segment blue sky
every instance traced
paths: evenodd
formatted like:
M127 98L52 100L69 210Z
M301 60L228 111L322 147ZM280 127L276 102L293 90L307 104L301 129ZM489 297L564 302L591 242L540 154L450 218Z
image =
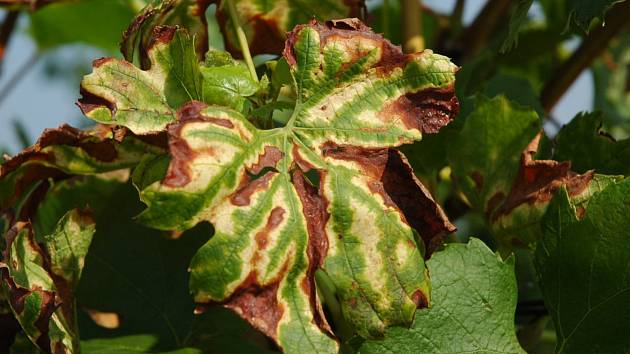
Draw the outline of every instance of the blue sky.
M43 54L34 66L28 73L0 104L0 146L4 146L14 153L20 148L13 131L13 121L17 119L22 121L33 140L47 127L56 127L65 122L75 126L84 124L85 120L75 103L79 96L79 82L70 83L66 80L51 80L44 72L44 59L52 55L63 62L64 58L79 58L87 68L92 59L104 56L102 52L79 45L73 45L60 48ZM567 122L578 112L593 109L593 76L587 71L582 74L558 104L552 115L562 122ZM18 29L11 40L4 62L3 72L0 78L0 91L4 88L11 76L38 51L35 44L25 30L27 18L23 15ZM425 4L441 12L449 13L456 0L424 0ZM467 1L463 20L468 23L474 18L484 1ZM540 17L540 10L534 6L529 14ZM377 2L373 0L368 0L368 6Z

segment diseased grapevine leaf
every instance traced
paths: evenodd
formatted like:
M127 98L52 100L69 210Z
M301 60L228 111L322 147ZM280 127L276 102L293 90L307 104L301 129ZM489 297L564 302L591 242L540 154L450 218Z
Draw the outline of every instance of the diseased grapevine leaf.
M218 337L227 336L235 340L231 348L236 352L255 353L258 348L253 341L264 337L247 326L234 314L212 310L207 314L218 316L222 321L217 322L204 316L193 316L194 304L187 289L188 275L186 269L195 251L206 241L211 231L209 225L201 225L186 232L178 238L167 237L167 233L143 227L132 220L142 208L135 189L126 180L129 174L119 173L93 176L78 176L58 182L51 186L36 212L33 225L36 232L45 233L54 228L55 222L69 209L88 206L92 211L96 226L96 232L86 259L82 278L76 294L79 303L78 320L82 341L82 352L101 351L108 347L110 351L119 352L124 348L130 352L169 352L180 348L193 347L227 353Z
M451 354L478 353L525 353L520 347L515 335L514 318L517 296L517 289L514 271L514 258L511 257L505 261L495 254L479 239L471 239L468 244L447 244L444 250L437 252L427 263L432 283L432 300L430 308L418 310L413 325L410 329L398 328L389 328L385 340L369 340L360 349L359 353L447 353Z
M630 324L630 278L628 274L630 267L630 248L627 237L630 226L630 206L628 197L630 193L630 178L610 184L591 198L587 206L576 204L570 199L566 190L561 189L551 203L542 221L543 237L536 250L535 261L545 302L555 323L557 340L556 353L624 353L630 346L630 339L626 334Z
M212 104L226 104L231 107L239 109L243 106L243 97L250 96L258 90L258 86L249 76L244 75L246 69L243 65L228 58L220 62L223 73L219 76L214 68L220 64L210 57L204 66L200 66L194 50L194 42L186 30L169 27L154 27L152 42L147 54L151 64L149 70L141 70L129 62L112 58L99 59L95 61L93 73L84 77L81 87L83 97L79 101L79 106L85 115L94 120L103 123L124 125L137 134L144 134L163 130L166 125L175 121L175 112L185 102L196 100Z
M361 17L365 8L364 0L329 0L306 2L293 0L272 2L257 0L232 0L235 6L239 23L245 32L250 50L253 55L260 54L281 54L283 48L282 44L286 38L286 33L299 24L306 23L313 19L324 20L351 17ZM240 55L240 48L227 7L226 1L220 0L213 0L217 5L216 16L224 37L226 49L235 55Z
M554 159L571 161L572 169L578 172L585 172L589 170L594 170L598 173L613 175L630 175L630 139L617 141L601 129L604 116L600 113L580 113L561 129L555 139Z
M541 128L539 119L535 111L513 103L503 96L497 96L492 99L482 97L478 98L473 112L468 116L460 133L452 142L448 152L449 161L452 167L453 178L473 208L489 215L506 197L517 174L520 164L521 154L539 132Z
M570 170L570 162L562 162L535 159L541 137L540 130L540 122L535 111L512 103L502 96L498 96L492 99L479 98L475 109L467 118L460 134L449 147L448 155L453 169L453 176L457 185L472 207L478 211L484 213L502 252L507 251L514 246L531 246L540 235L538 221L555 192L563 185L567 186L572 197L585 197L591 193L590 184L593 177L592 171L580 175Z
M202 59L204 54L208 49L208 36L205 12L211 0L151 0L147 5L133 20L124 33L120 46L121 51L125 59L132 63L137 55L142 69L149 69L151 65L151 50L155 27L172 26L181 26L189 31L190 35L195 38L193 51L198 59Z
M45 236L42 244L38 244L30 223L18 222L5 234L7 248L4 255L5 262L0 264L2 283L9 298L9 303L16 318L29 338L43 351L56 353L77 352L79 347L77 325L75 321L75 290L84 264L84 260L94 232L94 222L90 216L74 209L63 216L52 234Z
M141 199L149 206L138 220L163 230L185 230L204 220L212 222L217 233L198 251L191 263L190 286L197 304L223 303L277 342L285 352L336 352L337 345L324 318L314 284L314 271L320 267L333 281L345 316L363 337L380 336L388 325L410 325L417 306L426 306L429 298L429 284L418 247L433 251L441 242L442 237L454 229L438 205L415 178L403 155L391 148L420 139L422 134L436 132L453 118L459 109L453 90L455 67L448 59L428 51L407 55L354 19L299 25L289 35L284 53L291 70L298 98L293 114L285 127L260 131L235 110L192 102L179 109L177 122L168 126L171 161L164 178L141 190ZM160 175L140 170L135 176ZM413 229L421 236L416 241Z
M99 130L85 132L66 125L56 129L46 129L36 143L4 163L0 168L0 209L12 208L19 198L29 191L32 186L39 181L44 181L49 178L60 179L72 174L93 174L131 167L138 163L145 154L157 153L161 151L160 147L147 143L123 130L117 129L113 130L103 127ZM147 136L144 140L150 142L151 138Z

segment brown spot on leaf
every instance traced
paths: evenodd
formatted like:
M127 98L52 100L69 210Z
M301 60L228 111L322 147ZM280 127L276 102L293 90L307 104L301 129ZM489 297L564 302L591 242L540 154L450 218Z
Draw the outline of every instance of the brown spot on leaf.
M594 171L589 171L583 174L578 174L570 170L571 165L569 161L561 162L550 160L534 160L534 156L537 152L541 134L538 134L521 155L521 165L516 179L506 200L496 211L493 215L492 219L497 220L500 216L509 214L512 210L521 205L526 203L531 204L544 203L550 201L561 186L566 186L569 196L575 196L581 194L589 185L594 176ZM492 213L492 208L487 210Z
M266 224L262 230L255 234L255 239L257 246L257 253L266 249L268 241L269 234L280 225L284 218L285 210L281 207L276 207L272 209Z
M418 308L425 308L429 306L429 302L426 296L422 291L423 290L416 290L412 295L411 297L413 302L415 303Z
M445 236L457 229L451 224L441 207L434 201L429 192L415 176L405 157L398 151L394 149L370 149L352 146L342 146L328 142L321 147L324 155L335 159L350 160L359 164L364 175L369 178L368 185L372 192L381 196L387 206L397 209L403 214L404 218L420 235L425 244L427 252L426 258L442 243Z
M225 307L232 310L259 330L269 337L277 341L278 339L278 324L284 313L284 307L278 301L278 291L280 280L286 275L288 263L285 263L280 272L279 278L265 285L260 285L257 280L257 275L255 271L251 272L245 280L224 304Z
M266 168L271 168L276 169L277 163L283 158L284 154L281 150L274 146L265 146L263 154L259 156L257 163L256 163L248 169L252 174L257 175Z
M227 128L233 128L233 124L227 119L203 116L202 111L207 105L198 101L190 101L178 109L177 114L177 122L169 124L167 128L169 151L172 158L165 177L161 184L175 188L184 186L191 182L192 176L191 164L200 153L204 153L211 154L215 152L210 148L204 151L198 150L193 150L185 139L181 136L182 131L186 124L197 122L207 122Z
M398 99L384 106L385 107L377 114L385 119L394 117L401 119L405 126L410 129L417 129L424 133L437 133L444 126L451 122L459 112L459 104L453 88L455 87L451 86L445 89L429 89L414 93L408 93L399 97Z
M242 178L236 191L230 198L232 203L237 206L246 206L250 204L251 200L251 196L258 190L262 190L267 188L270 181L277 173L275 172L269 171L259 178L252 180L249 176L245 174Z
M313 320L316 325L331 336L332 332L323 312L321 305L317 299L317 294L315 280L315 273L321 266L328 250L328 240L325 229L325 226L329 218L327 211L327 203L323 196L322 187L320 184L320 192L307 181L302 171L298 169L292 174L292 181L296 191L301 201L303 214L306 220L308 236L307 255L309 260L307 273L301 284L302 289L308 296L312 312L314 317Z

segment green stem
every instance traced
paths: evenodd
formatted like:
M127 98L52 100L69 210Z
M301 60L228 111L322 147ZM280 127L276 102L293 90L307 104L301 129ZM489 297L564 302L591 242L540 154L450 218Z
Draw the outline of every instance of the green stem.
M225 2L227 2L228 10L232 23L234 27L243 57L249 69L251 75L253 79L257 82L259 81L257 75L256 71L248 45L247 39L244 31L241 26L239 21L234 3L234 0L229 0Z

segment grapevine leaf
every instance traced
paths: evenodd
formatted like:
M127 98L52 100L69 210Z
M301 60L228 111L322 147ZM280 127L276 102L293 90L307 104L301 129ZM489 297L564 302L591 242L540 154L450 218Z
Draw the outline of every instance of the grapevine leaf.
M95 60L93 73L84 77L81 87L83 97L79 101L79 106L85 115L94 120L102 123L123 125L137 134L146 134L160 131L175 120L177 109L186 102L193 100L203 101L207 103L225 105L239 109L243 108L244 97L254 94L258 89L257 84L250 78L244 65L228 58L218 63L215 57L209 57L204 66L200 66L194 50L194 42L186 30L169 27L154 27L152 43L148 50L148 57L151 63L150 70L141 70L127 61L109 58Z
M630 227L628 195L630 195L630 178L607 185L605 189L592 197L586 207L573 202L565 189L561 189L551 203L542 221L543 237L536 250L535 262L545 302L551 313L556 329L557 340L556 353L621 353L627 351L630 342L626 334L630 324L630 278L627 273L630 266L628 255L630 251L627 240L627 231Z
M541 129L539 118L533 110L515 104L502 96L497 96L492 99L480 97L475 104L475 110L467 117L459 136L452 141L448 154L448 158L452 167L453 176L458 186L474 209L490 215L499 204L507 195L519 168L521 154Z
M413 326L409 329L399 328L392 328L387 331L386 340L369 340L360 348L360 353L499 353L525 353L520 347L516 338L514 324L514 314L517 297L517 288L514 273L514 257L503 261L478 239L473 239L467 244L447 244L444 250L438 252L427 262L432 282L432 302L430 308L417 311Z
M132 219L142 208L135 189L126 181L128 174L107 175L79 176L58 182L51 186L40 204L33 218L35 233L45 234L54 229L56 221L69 209L90 206L96 225L96 231L86 259L81 281L75 293L79 303L78 320L82 340L81 345L83 352L102 351L107 345L112 353L125 348L131 352L165 352L187 347L208 348L221 348L217 337L227 336L239 340L231 347L236 351L254 353L257 348L252 338L263 337L241 322L236 315L210 310L208 314L218 316L220 323L201 316L193 316L194 303L187 290L188 275L186 269L194 253L207 239L210 229L208 225L200 225L177 238L165 237L165 233L137 225Z
M130 167L138 163L145 154L160 152L161 148L148 144L137 138L126 134L125 130L117 130L113 131L106 128L89 132L81 131L66 124L56 129L46 129L36 143L4 163L0 168L0 209L12 207L19 198L30 190L34 183L51 178L57 179L66 177L71 174L91 174L105 172Z
M521 163L516 177L508 195L492 215L490 219L494 235L500 243L507 248L514 246L533 246L540 236L539 222L555 192L563 186L567 189L571 197L577 200L588 199L592 194L597 192L612 179L603 176L596 179L592 170L580 175L572 171L570 161L560 162L549 160L535 160L534 157L537 152L541 135L538 135L529 145L521 155Z
M74 209L62 217L53 233L45 237L44 246L46 253L36 241L31 224L23 222L16 223L6 234L7 248L4 255L5 263L0 265L0 271L5 289L9 295L9 303L17 319L29 338L44 351L57 353L78 352L78 334L74 315L76 310L74 292L83 267L85 257L94 232L94 223L90 216Z
M249 70L244 63L233 60L228 52L209 51L203 64L200 68L204 81L204 96L209 97L206 101L219 105L230 107L243 112L246 97L254 95L259 89L259 84L253 79Z
M585 172L591 169L598 173L614 175L630 175L630 139L617 141L609 135L601 130L603 118L601 113L580 113L568 124L562 128L556 137L556 142L554 155L555 159L571 161L572 169L579 172Z
M299 24L306 23L313 19L322 20L350 17L360 17L365 7L364 0L333 0L315 1L307 3L301 1L291 0L280 2L268 2L257 0L230 0L234 2L239 23L243 29L247 38L249 48L252 54L281 54L283 48L282 44L286 38L286 33ZM241 51L225 1L219 0L213 0L217 5L216 17L224 37L226 49L235 55L240 55Z
M128 62L111 58L98 59L93 63L94 69L92 74L85 76L81 83L82 98L79 102L79 106L85 115L98 122L126 126L134 132L140 134L159 131L174 120L174 112L182 104L191 100L203 100L202 79L192 41L186 30L178 30L172 27L156 27L153 33L153 44L148 50L148 55L151 61L151 68L144 72Z
M195 39L194 53L198 59L202 58L204 53L208 50L208 36L205 12L211 0L151 0L133 20L124 33L120 46L121 51L125 59L130 62L134 62L134 57L139 56L141 69L147 69L151 66L150 51L154 31L156 27L169 26L183 26Z
M204 220L212 222L217 233L198 251L191 263L190 287L198 304L223 303L277 342L287 352L336 352L336 347L316 294L313 272L320 267L334 282L345 316L363 337L380 336L388 325L409 325L417 306L426 306L430 294L419 247L424 243L430 253L453 228L442 211L414 176L403 155L390 148L419 139L423 133L433 133L449 122L459 109L453 90L455 67L448 59L428 51L407 55L358 21L351 19L297 26L289 36L285 51L299 98L291 118L285 127L262 131L255 128L241 114L230 109L191 102L179 109L177 122L168 126L171 160L164 179L142 189L141 198L149 207L138 218L150 226L167 230L185 230ZM413 228L421 235L416 244ZM139 171L137 175L152 175L147 171ZM304 176L316 174L315 181Z

